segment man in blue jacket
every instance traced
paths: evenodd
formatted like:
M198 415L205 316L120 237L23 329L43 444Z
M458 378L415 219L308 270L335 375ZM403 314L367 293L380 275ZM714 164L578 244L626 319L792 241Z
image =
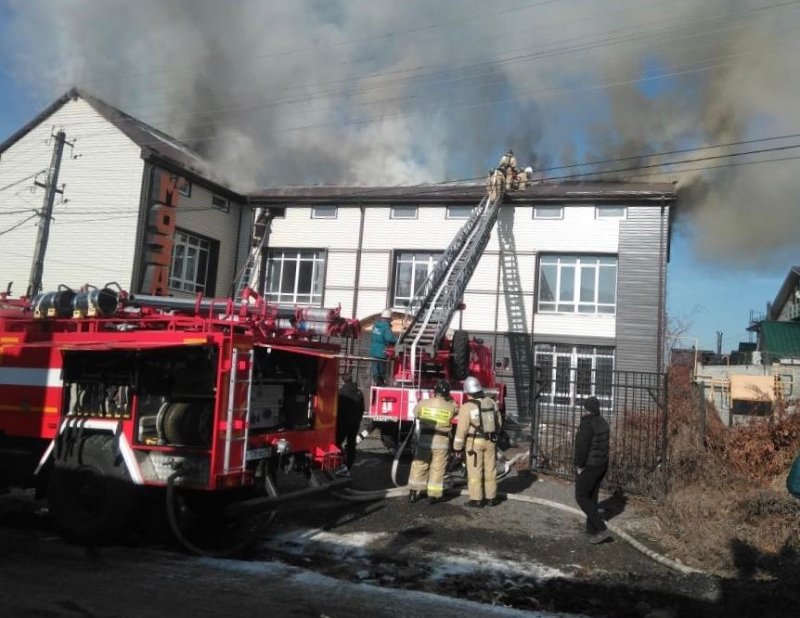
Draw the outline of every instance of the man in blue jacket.
M374 324L371 336L370 345L370 356L375 359L372 363L371 375L375 385L382 386L386 384L387 365L386 348L388 344L394 344L396 341L396 337L391 329L392 310L386 308L381 314L380 318Z
M578 505L587 516L586 529L592 535L589 540L591 544L600 544L612 538L598 510L598 499L599 489L608 469L609 455L609 442L610 430L607 421L601 416L599 400L593 396L586 399L582 404L587 413L581 419L574 446L574 462L578 473L575 484L575 498Z

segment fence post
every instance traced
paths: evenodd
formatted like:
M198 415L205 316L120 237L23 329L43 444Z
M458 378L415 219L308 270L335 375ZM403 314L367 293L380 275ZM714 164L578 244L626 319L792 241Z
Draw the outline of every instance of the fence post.
M698 395L699 405L698 413L699 415L699 437L701 446L705 446L706 436L706 417L705 394L705 382L701 381L696 382Z

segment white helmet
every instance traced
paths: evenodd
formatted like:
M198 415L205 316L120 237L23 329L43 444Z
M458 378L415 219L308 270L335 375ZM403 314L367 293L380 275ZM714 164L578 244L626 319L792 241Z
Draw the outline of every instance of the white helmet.
M472 376L469 376L464 380L463 387L464 392L471 395L479 393L483 391L482 385L480 383L478 379Z
M381 312L380 316L381 318L390 319L392 318L392 310L390 309L385 309Z

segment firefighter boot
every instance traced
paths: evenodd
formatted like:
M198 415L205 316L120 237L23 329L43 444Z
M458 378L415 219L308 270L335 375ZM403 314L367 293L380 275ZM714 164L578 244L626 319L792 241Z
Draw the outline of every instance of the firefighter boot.
M415 490L411 490L409 493L409 502L411 503L415 503L419 501L422 497L420 492Z

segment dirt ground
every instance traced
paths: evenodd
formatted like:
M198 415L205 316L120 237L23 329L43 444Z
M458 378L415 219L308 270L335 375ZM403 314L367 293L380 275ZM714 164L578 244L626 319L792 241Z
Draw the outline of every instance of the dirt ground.
M466 498L453 491L442 504L430 505L425 502L411 504L404 498L354 503L330 497L283 506L272 526L250 547L245 560L205 562L205 567L235 569L241 573L277 564L303 568L361 590L393 591L406 599L423 592L483 604L487 611L502 608L573 615L663 618L669 616L796 616L800 601L798 589L783 585L781 578L755 579L745 575L728 579L700 574L686 575L663 566L619 539L597 546L589 544L582 519L554 508L508 500L493 508L472 509L465 506ZM41 504L19 498L4 508L0 497L0 538L11 538L2 551L1 566L23 550L12 539L23 529L34 529L38 539L57 538ZM663 552L650 506L628 496L604 497L609 520L652 549ZM354 490L370 490L390 487L391 455L375 437L362 442L352 474ZM527 495L575 507L570 482L513 471L500 482L500 491L510 495ZM126 546L137 552L160 552L154 563L182 564L189 559L173 545L140 536L128 540ZM366 613L346 603L328 612L317 601L313 587L308 600L313 606L309 613L289 611L290 603L275 606L272 615L354 615ZM170 567L156 598L167 599L169 588L184 586L186 576L179 567ZM410 460L402 459L398 479L405 481ZM373 603L397 603L370 597ZM397 615L417 615L410 609ZM18 615L52 615L32 612ZM374 615L394 615L385 610Z

